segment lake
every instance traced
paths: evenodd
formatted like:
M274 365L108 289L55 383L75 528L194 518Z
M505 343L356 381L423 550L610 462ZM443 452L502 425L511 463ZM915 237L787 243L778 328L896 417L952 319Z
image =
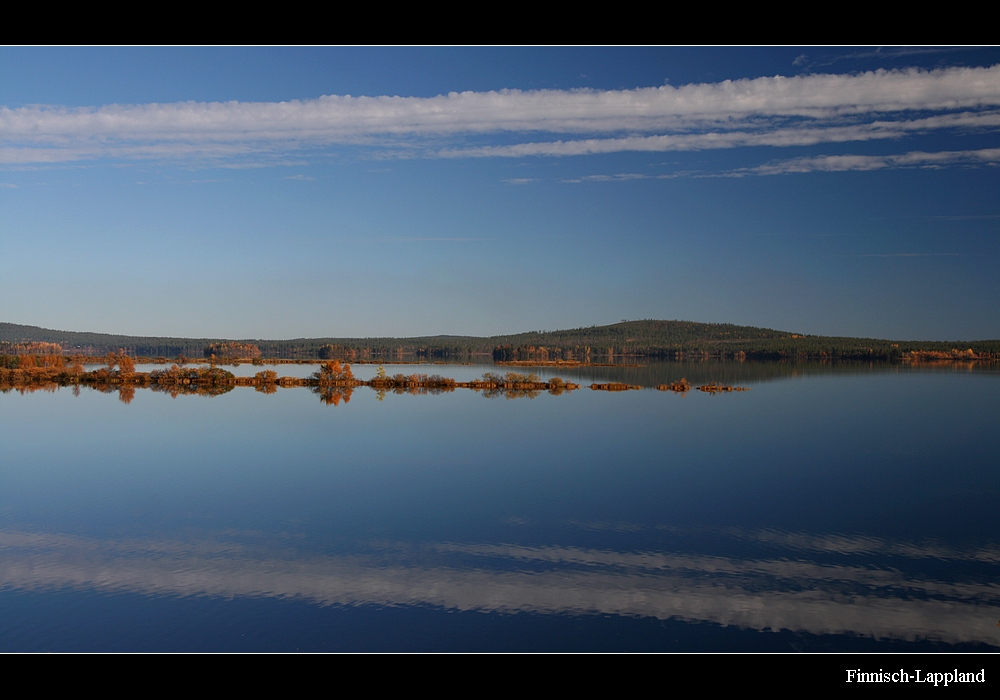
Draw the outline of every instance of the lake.
M0 394L0 651L995 651L1000 645L1000 372L995 367L782 363L650 363L643 367L511 368L582 383L578 391L506 400L463 389L434 395L381 394L361 386L339 405L328 405L307 388L281 388L269 395L242 386L220 396L179 396L139 389L130 403L88 388ZM438 373L464 381L501 368L487 365L386 366L387 373ZM742 394L666 393L650 387L685 377L695 385L715 381L751 388ZM641 384L644 390L612 393L585 388L593 381ZM291 365L272 367L284 376L316 369ZM368 380L377 367L355 365L355 375Z

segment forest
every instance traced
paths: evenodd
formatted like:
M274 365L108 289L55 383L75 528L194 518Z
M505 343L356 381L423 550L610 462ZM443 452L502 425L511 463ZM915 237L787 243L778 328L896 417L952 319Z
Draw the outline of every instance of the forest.
M336 360L358 362L479 358L490 358L497 362L545 362L564 361L591 364L606 362L618 363L628 358L682 359L704 357L740 359L845 359L899 362L944 361L951 359L991 361L1000 359L1000 340L914 341L818 336L729 324L710 324L682 321L644 320L566 330L542 331L484 337L462 336L435 336L404 338L345 338L325 337L282 340L145 337L54 330L0 322L0 355L53 352L69 355L97 356L111 351L152 358L213 358L223 362L235 359Z

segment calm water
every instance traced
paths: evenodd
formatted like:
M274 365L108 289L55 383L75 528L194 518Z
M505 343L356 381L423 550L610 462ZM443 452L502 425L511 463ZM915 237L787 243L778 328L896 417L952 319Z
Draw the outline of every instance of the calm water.
M94 390L0 394L0 650L996 650L1000 645L1000 372L995 370L701 363L557 372L568 381L625 381L647 386L685 376L694 383L716 380L752 387L750 392L712 396L694 391L685 396L650 389L619 394L591 391L506 400L464 390L438 395L385 395L361 387L339 406L325 405L306 388L282 389L269 396L244 387L218 397L178 396L139 389L130 405ZM387 367L388 373L417 371L469 379L493 366ZM377 368L356 366L356 375L367 379ZM286 376L315 369L275 367Z

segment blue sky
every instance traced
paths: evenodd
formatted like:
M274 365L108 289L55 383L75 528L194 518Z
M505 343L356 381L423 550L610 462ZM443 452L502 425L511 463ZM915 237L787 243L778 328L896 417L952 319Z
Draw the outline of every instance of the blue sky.
M932 339L999 338L1000 326L1000 48L903 48L21 48L0 49L0 320L64 329L152 335L254 338L510 333L651 318L746 324L817 334Z

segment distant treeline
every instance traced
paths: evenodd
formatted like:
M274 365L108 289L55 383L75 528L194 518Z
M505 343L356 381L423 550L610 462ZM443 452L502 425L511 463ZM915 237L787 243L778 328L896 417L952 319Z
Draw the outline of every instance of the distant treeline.
M493 337L439 336L404 338L305 338L285 340L143 337L62 331L0 322L0 354L16 355L60 352L67 355L101 355L110 352L149 357L174 357L232 359L275 358L362 361L371 360L491 358L495 361L542 361L567 360L598 363L619 358L640 358L681 359L705 357L744 359L798 359L815 358L887 360L966 358L970 349L973 357L1000 359L1000 340L960 341L910 341L812 336L756 327L676 321L645 320L557 331L540 331Z

